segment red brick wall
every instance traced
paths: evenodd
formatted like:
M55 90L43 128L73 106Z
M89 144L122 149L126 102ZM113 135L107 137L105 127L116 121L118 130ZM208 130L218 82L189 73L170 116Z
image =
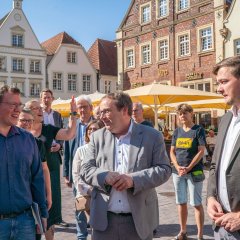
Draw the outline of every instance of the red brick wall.
M206 1L191 0L189 5L193 6L188 10L178 14L175 11L173 7L173 0L169 0L170 3L169 16L161 20L156 20L155 4L155 0L151 0L152 8L152 22L142 27L139 22L140 5L150 1L136 0L123 26L123 49L134 46L135 52L135 69L124 70L123 79L123 90L131 88L131 84L138 83L143 83L148 84L154 81L161 81L170 80L172 84L177 85L182 81L186 80L186 74L194 71L203 73L203 78L211 77L212 68L216 61L215 51L202 54L197 54L197 28L207 24L214 24L213 1ZM179 58L176 55L176 33L189 30L190 30L191 40L191 54L189 57ZM169 36L169 49L169 61L157 62L157 58L156 39L165 36ZM152 57L151 59L152 63L147 66L140 66L140 44L151 41L152 51L151 50ZM156 31L156 38L153 38L153 32ZM137 35L139 39L139 43L136 43L136 39ZM164 72L166 74L159 74L159 71Z

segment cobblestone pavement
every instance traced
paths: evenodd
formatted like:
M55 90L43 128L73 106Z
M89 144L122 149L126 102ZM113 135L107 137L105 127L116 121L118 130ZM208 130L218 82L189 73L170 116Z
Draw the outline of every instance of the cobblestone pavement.
M157 228L157 232L153 239L169 240L173 238L179 231L177 211L175 203L175 198L172 180L172 177L168 182L161 186L157 188L158 197L160 214L159 218L160 220L160 224ZM65 221L71 225L67 228L63 228L56 226L55 240L76 240L76 233L74 215L74 199L72 195L72 190L65 186L62 179L62 213L64 221ZM213 233L211 227L211 222L208 217L206 213L205 201L206 193L206 187L208 175L208 171L205 172L206 178L205 182L204 180L203 199L204 199L203 203L205 211L204 239L213 239ZM197 239L196 235L197 231L195 224L194 213L193 208L189 206L188 224L187 228L189 239ZM92 238L89 234L89 240Z

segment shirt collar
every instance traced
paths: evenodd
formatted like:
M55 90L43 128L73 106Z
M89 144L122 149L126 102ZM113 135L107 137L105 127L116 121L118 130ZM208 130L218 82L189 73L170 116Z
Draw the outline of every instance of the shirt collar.
M11 127L7 136L8 137L15 135L19 135L20 133L19 129L20 130L19 128L15 126L11 126Z
M233 105L231 109L228 111L231 111L234 117L240 117L240 109L237 109L237 107Z
M131 118L130 123L130 125L128 129L128 132L124 135L120 136L119 139L122 138L129 136L131 136L132 132L133 125L133 121Z

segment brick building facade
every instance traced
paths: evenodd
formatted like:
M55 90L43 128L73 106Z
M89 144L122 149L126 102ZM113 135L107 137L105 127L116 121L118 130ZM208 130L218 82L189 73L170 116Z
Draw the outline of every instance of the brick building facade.
M165 84L180 86L197 89L205 91L215 91L214 82L212 78L212 67L218 60L216 56L216 37L219 38L219 31L215 32L215 11L224 11L224 1L198 0L133 0L117 32L118 66L118 82L123 89L127 89L151 83L155 81Z

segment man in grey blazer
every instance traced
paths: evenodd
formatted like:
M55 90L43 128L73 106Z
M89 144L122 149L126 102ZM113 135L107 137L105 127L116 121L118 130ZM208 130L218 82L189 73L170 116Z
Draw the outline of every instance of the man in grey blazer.
M210 168L208 184L207 201L207 211L214 224L214 233L215 239L240 239L240 157L240 79L240 56L225 59L214 67L213 72L216 76L218 87L218 92L223 95L226 103L232 106L231 110L224 115L219 126L217 139L213 156Z
M131 118L132 112L132 102L129 96L125 93L107 94L100 102L101 120L105 123L105 128L98 130L92 134L86 159L84 159L80 174L84 181L93 187L90 211L90 223L93 229L93 240L138 239L147 240L152 239L153 230L158 226L159 222L158 200L155 188L168 180L171 174L171 169L167 155L162 134L154 129L140 124L136 124Z

